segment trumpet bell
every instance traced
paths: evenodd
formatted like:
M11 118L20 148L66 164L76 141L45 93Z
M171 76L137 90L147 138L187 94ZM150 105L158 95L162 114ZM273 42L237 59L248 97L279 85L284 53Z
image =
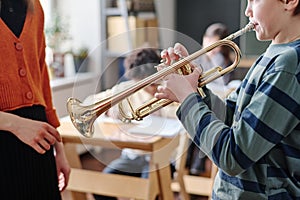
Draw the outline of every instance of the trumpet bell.
M75 98L69 98L67 101L67 110L69 113L71 121L76 129L84 136L90 138L92 137L94 132L94 128L93 125L98 116L94 114L95 113L91 111L85 107L81 105L83 103L82 102Z

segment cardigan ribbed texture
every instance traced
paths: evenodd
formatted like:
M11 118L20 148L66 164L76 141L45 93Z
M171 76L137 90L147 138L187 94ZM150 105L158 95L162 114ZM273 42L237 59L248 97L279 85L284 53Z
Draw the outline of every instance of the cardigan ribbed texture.
M216 114L212 112L198 94L192 94L186 99L178 110L177 114L194 141L220 169L214 182L213 199L235 200L240 199L300 199L300 72L300 40L287 44L270 45L265 54L260 57L250 69L240 87L233 93L229 97L223 105L226 112L225 123L217 118Z
M9 111L24 107L35 105L43 105L46 109L47 119L49 123L55 127L59 127L59 121L52 103L52 97L48 73L48 69L45 62L45 48L44 25L43 21L44 17L43 11L38 0L34 0L34 10L27 12L27 14L22 32L18 39L0 18L0 61L0 111Z

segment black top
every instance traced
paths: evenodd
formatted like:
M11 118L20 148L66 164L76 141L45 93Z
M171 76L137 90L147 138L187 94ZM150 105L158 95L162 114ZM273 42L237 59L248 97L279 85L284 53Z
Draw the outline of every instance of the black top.
M10 29L16 36L17 37L19 37L22 31L24 24L26 16L27 6L26 0L0 0L0 6L1 8L0 13L0 17L6 24Z

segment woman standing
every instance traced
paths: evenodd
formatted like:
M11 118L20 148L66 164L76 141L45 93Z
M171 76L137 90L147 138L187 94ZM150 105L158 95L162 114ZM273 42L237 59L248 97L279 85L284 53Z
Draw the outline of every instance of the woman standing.
M66 187L69 177L70 169L63 150L60 135L56 129L59 125L59 121L52 103L52 97L47 68L45 61L44 15L39 0L0 0L0 82L0 154L1 158L0 173L0 186L1 199L26 200L61 200L60 191Z

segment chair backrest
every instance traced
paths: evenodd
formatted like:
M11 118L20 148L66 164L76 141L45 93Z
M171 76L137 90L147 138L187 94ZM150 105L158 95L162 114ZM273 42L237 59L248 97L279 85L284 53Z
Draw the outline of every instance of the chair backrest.
M187 152L189 141L188 134L183 134L181 137L179 146L177 149L176 172L176 175L172 183L171 187L174 192L179 192L180 196L181 194L181 199L188 200L190 199L190 194L205 196L211 198L213 185L215 176L216 176L218 169L216 165L214 164L209 160L208 161L210 164L210 171L208 176L207 177L190 175L188 174L188 170L186 167Z

